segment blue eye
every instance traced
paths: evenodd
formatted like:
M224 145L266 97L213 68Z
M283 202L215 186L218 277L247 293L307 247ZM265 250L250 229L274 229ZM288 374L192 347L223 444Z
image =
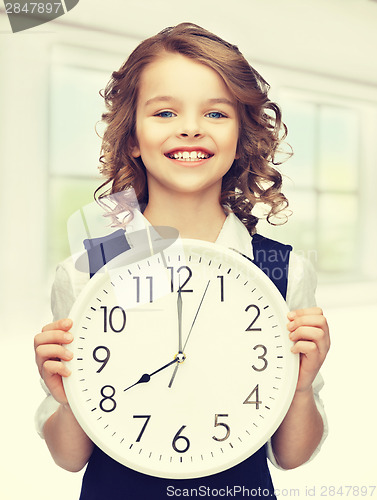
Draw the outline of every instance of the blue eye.
M226 117L223 113L219 112L211 112L206 115L210 118L216 118L216 119L220 118L224 118Z
M154 116L156 116L164 118L170 118L174 116L174 113L170 111L163 111L158 113Z

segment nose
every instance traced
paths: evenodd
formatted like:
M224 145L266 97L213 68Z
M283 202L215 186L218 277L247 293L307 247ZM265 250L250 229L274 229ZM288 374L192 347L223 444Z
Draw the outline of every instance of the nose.
M200 120L194 117L187 117L180 120L179 127L177 131L178 132L177 136L188 138L186 137L200 138L204 133L200 124Z

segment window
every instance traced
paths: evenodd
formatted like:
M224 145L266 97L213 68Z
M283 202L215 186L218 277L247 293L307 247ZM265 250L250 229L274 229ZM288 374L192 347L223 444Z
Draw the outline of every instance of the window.
M289 223L278 228L270 228L263 222L260 231L267 235L293 244L294 248L311 259L317 270L326 281L348 280L363 274L362 263L362 250L366 243L362 233L363 227L362 213L365 202L363 195L366 177L364 173L366 169L364 149L368 134L367 123L371 109L363 101L355 99L344 99L321 92L307 91L281 88L277 100L283 111L283 119L288 128L287 142L293 147L294 155L280 167L283 175L283 191L289 200L292 213Z
M67 220L76 210L93 201L93 192L103 181L98 171L101 142L101 138L97 135L102 133L101 115L105 111L104 100L99 94L100 90L105 88L113 70L119 67L126 54L119 56L86 49L81 47L57 46L53 52L50 70L49 140L49 158L48 243L48 257L52 267L71 254L67 234Z

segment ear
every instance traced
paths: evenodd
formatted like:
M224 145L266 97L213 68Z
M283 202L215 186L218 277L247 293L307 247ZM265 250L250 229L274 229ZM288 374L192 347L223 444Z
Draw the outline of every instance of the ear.
M135 158L137 158L141 156L140 150L138 146L135 146L131 147L131 155Z
M137 139L133 138L129 140L129 150L131 154L134 158L137 158L141 156L141 154L139 146L137 142Z

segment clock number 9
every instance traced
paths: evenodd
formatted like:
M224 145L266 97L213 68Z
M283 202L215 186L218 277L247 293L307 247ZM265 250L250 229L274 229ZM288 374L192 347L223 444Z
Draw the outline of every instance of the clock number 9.
M172 446L175 451L179 453L184 453L188 450L190 446L190 442L188 438L184 436L180 435L180 434L186 426L184 424L178 431L175 435L172 442ZM179 449L176 445L178 441L179 440L183 440L185 443L185 447L181 449Z
M102 363L102 366L98 369L96 373L100 373L103 370L110 358L110 351L107 347L103 346L97 346L93 351L93 356L94 360L100 363ZM97 354L99 350L105 350L106 354L105 357L98 357Z
M254 304L251 304L247 306L245 310L246 312L250 309L252 308L255 309L256 313L256 314L253 320L246 329L245 331L261 331L261 328L257 328L253 327L253 326L260 315L260 310L258 306Z
M106 333L108 330L108 324L112 332L119 333L123 331L125 327L126 323L126 313L122 307L118 306L112 307L108 314L108 310L107 306L100 306L100 309L103 309L104 315L104 332ZM114 319L113 317L116 310L119 310L119 313L115 313L118 317L117 321L118 325L114 327Z
M222 422L219 422L218 419L220 417L228 417L228 414L215 414L215 422L214 426L216 427L221 426L225 428L226 429L226 433L224 437L223 438L219 438L215 436L212 436L213 439L219 442L224 441L229 437L230 433L230 427L226 424Z

